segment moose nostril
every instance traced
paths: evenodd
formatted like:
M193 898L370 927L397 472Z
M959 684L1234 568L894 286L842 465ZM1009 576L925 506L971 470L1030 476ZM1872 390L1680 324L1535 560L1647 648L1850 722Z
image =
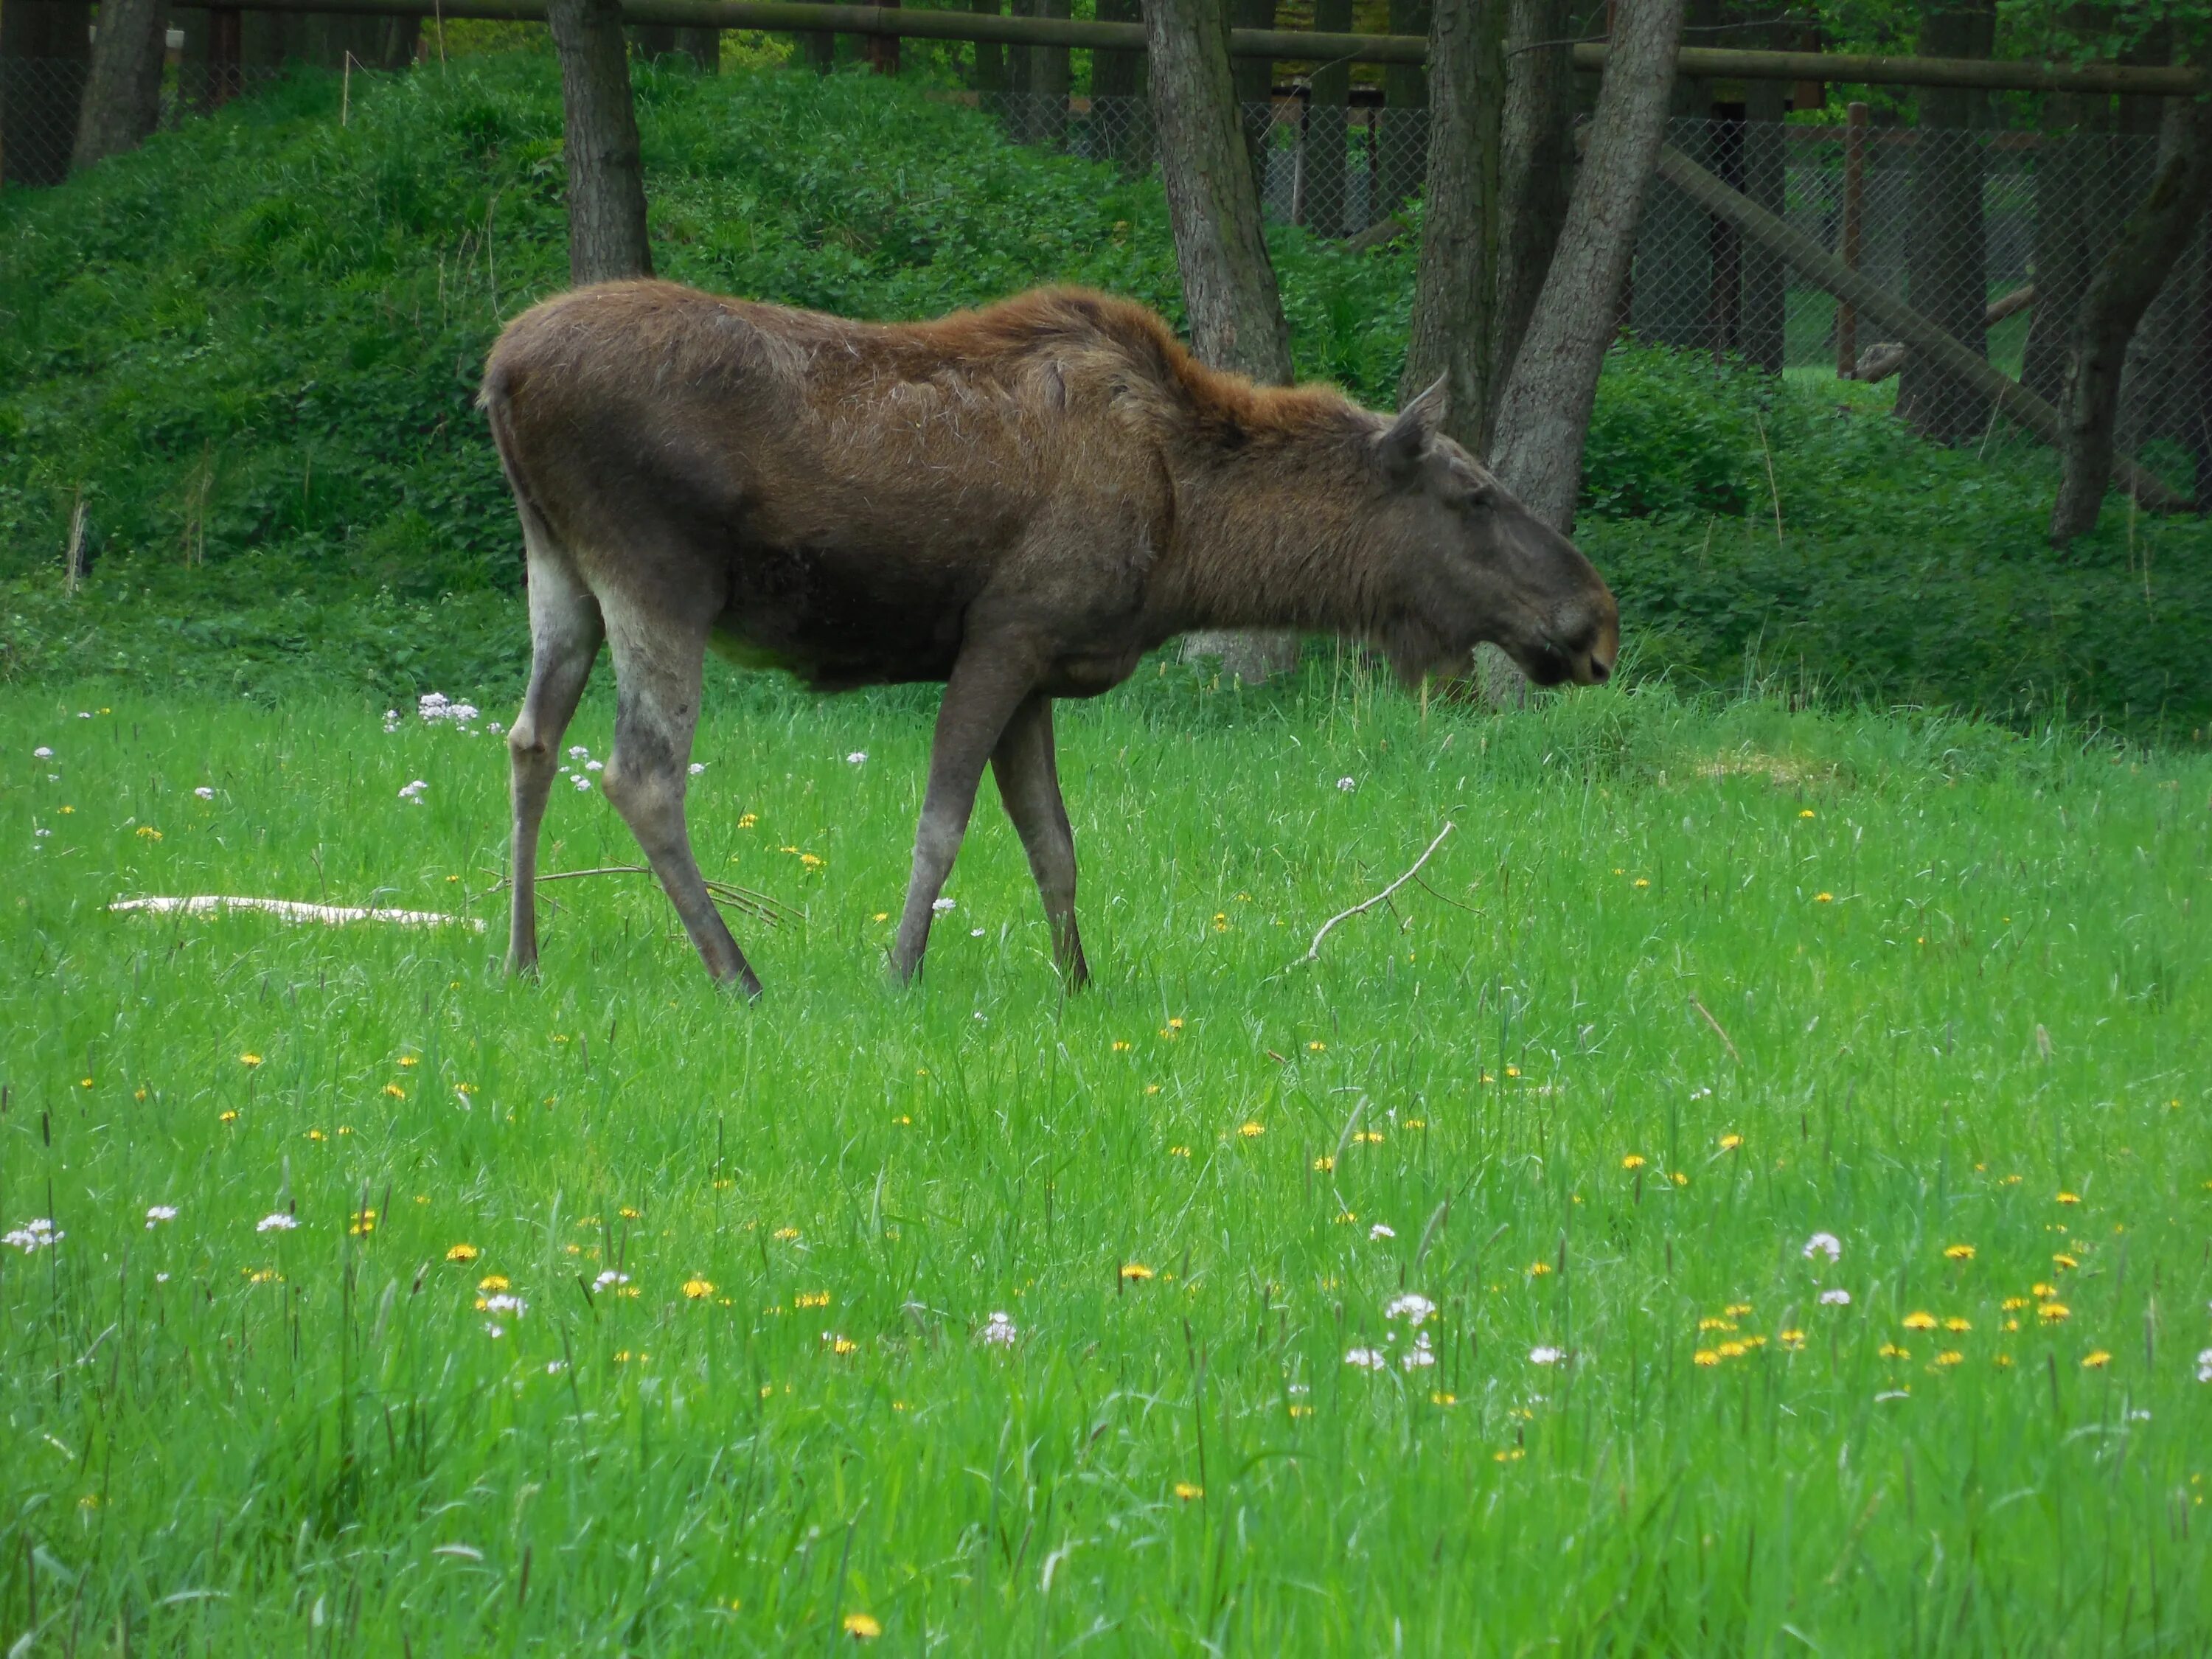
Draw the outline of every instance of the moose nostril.
M1592 683L1602 684L1610 678L1611 665L1604 659L1593 653L1589 659L1589 667Z

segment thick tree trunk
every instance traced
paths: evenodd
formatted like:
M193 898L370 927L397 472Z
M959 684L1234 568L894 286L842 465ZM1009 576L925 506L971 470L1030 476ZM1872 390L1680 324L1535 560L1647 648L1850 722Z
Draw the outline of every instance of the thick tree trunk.
M1614 335L1621 291L1634 246L1639 211L1664 133L1683 17L1679 0L1620 0L1588 148L1577 178L1564 229L1499 408L1493 449L1497 472L1538 517L1564 531L1571 526L1580 482L1581 453L1605 353Z
M168 0L101 0L100 21L81 110L71 162L72 170L84 169L111 155L137 148L158 123L160 88L168 15Z
M1004 94L1006 88L1005 57L1000 42L975 42L971 82L973 90L987 98ZM970 10L978 15L998 16L1004 14L1003 0L970 0Z
M2115 427L2128 341L2176 263L2197 234L2212 198L2212 100L2172 100L2168 114L2167 157L2148 195L2093 276L2076 323L2061 416L2062 477L2051 520L2051 538L2058 546L2094 528L2112 471Z
M836 35L829 30L810 30L798 33L795 37L799 61L819 73L829 73L834 69L836 59ZM830 0L812 0L816 3L828 3Z
M1161 143L1162 166L1193 348L1201 361L1270 385L1288 384L1293 376L1288 333L1261 226L1259 198L1236 106L1223 0L1147 0L1145 9L1149 80ZM1295 635L1206 633L1186 637L1184 657L1221 656L1225 672L1255 683L1297 662Z
M640 148L621 12L615 0L549 0L548 19L561 64L569 210L570 279L576 284L653 275Z
M2108 240L2097 234L2107 187L2101 153L2106 149L2110 100L2056 93L2045 100L2043 129L2035 166L2034 280L2039 297L2024 352L2021 382L2054 404L2063 397L2067 353L2073 325L2087 289L2093 261L2092 247Z
M1025 132L1027 98L1031 90L1034 54L1025 46L1010 46L1006 48L1006 87L1011 130L1018 141ZM1037 14L1037 0L1010 0L1009 15L1017 17L1035 17Z
M33 185L58 184L67 174L89 61L90 6L70 0L5 0L0 9L0 181Z
M1424 185L1427 166L1426 150L1429 135L1427 78L1425 65L1393 64L1384 70L1384 107L1382 112L1377 198L1371 205L1370 217L1378 224ZM1389 0L1387 19L1389 31L1395 34L1427 36L1431 22L1431 0Z
M1777 376L1784 369L1786 349L1786 268L1778 256L1755 244L1739 241L1741 282L1737 348L1745 360ZM1747 85L1743 163L1745 194L1755 204L1780 218L1786 212L1786 163L1784 123L1789 86L1780 81L1753 81Z
M1304 141L1304 222L1320 236L1334 240L1347 234L1347 157L1350 64L1342 61L1322 62L1312 73ZM1347 33L1352 26L1352 0L1313 0L1313 28L1319 33Z
M1070 52L1066 47L1034 46L1030 50L1030 112L1026 137L1029 142L1057 147L1064 139L1072 76ZM1042 19L1065 21L1071 15L1070 0L1035 0L1034 14Z
M1493 398L1494 307L1498 284L1499 158L1504 82L1504 38L1506 0L1435 0L1428 52L1431 124L1422 244L1414 292L1407 364L1398 392L1401 407L1441 376L1446 389L1441 429L1480 455L1487 450L1486 419Z
M1987 95L1969 89L1929 88L1920 91L1914 151L1912 230L1908 247L1908 290L1914 308L1973 351L1986 350L1981 319L1988 301L1982 145L1978 130L1986 124ZM1928 439L1949 443L1978 441L1987 428L1990 402L1923 359L1913 358L1901 372L1897 408ZM1983 59L1990 55L1994 33L1994 0L1922 0L1921 55Z
M1498 266L1492 337L1492 414L1517 355L1565 222L1575 167L1572 131L1576 94L1569 42L1574 34L1571 0L1510 0L1505 88L1499 162Z

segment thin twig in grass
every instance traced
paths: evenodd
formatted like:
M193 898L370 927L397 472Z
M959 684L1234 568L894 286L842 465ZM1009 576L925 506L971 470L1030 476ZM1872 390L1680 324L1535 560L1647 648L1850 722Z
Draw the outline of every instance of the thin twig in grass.
M1448 819L1427 848L1408 869L1381 891L1366 900L1329 918L1316 933L1306 954L1288 966L1294 968L1315 962L1320 947L1328 933L1342 921L1366 911L1388 900L1398 889L1412 880L1455 826Z
M1779 503L1778 490L1769 445L1762 417L1755 415L1755 422L1760 441L1766 474L1770 486L1770 494L1777 533L1778 549L1784 544L1783 520Z
M805 911L794 912L765 895L702 876L701 882L712 896L775 927L795 918L803 923L806 919ZM540 884L553 881L618 874L654 874L648 866L618 866L538 874L535 880ZM508 889L512 878L502 876L489 887L471 896L467 902L472 905Z
M1737 1064L1742 1064L1740 1052L1721 1024L1694 994L1689 998L1691 1005L1721 1039Z

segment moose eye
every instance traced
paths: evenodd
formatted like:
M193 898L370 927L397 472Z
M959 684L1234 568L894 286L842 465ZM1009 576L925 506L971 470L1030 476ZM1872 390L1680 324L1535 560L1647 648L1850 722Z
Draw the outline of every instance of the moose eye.
M1471 510L1486 510L1494 504L1494 495L1491 486L1485 484L1477 486L1468 491L1464 498L1464 505Z

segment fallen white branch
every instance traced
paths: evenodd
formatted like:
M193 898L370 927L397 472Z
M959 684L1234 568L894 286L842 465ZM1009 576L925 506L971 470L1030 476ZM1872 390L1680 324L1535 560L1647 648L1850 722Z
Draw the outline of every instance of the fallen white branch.
M1455 827L1451 821L1446 821L1437 835L1409 868L1383 890L1370 898L1328 919L1316 933L1306 954L1289 966L1296 967L1316 961L1318 950L1328 933L1342 921L1366 911L1384 902L1399 889L1412 880Z
M337 925L357 922L376 922L405 927L461 926L480 933L486 927L483 921L444 914L392 908L333 906L265 897L204 895L187 896L151 896L115 898L107 908L113 913L204 915L235 910L269 914L288 922Z

